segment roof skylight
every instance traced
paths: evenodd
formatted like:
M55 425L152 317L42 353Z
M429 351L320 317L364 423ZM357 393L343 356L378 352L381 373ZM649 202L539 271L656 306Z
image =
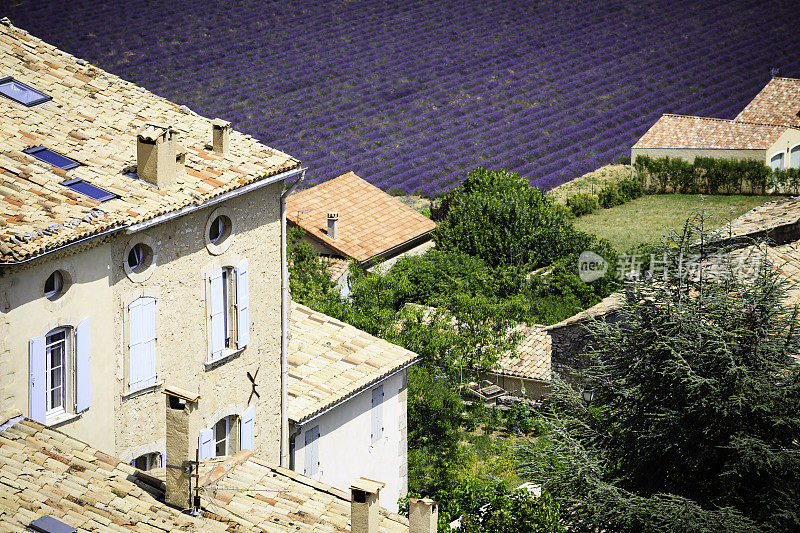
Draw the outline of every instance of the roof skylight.
M99 201L104 202L118 197L117 195L89 183L82 179L73 179L62 182L60 184L68 187L74 191Z
M80 163L72 159L62 155L48 148L41 146L26 149L22 151L46 163L64 170L69 170L78 166L80 166Z
M46 515L37 519L30 523L30 527L35 531L46 533L74 533L77 529L48 515Z
M11 77L0 78L0 94L17 102L29 107L51 100L51 97Z

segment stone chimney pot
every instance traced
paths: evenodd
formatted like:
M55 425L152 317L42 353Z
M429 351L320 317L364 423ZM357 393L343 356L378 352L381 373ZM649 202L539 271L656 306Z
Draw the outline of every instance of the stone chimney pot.
M327 212L327 236L335 241L338 237L339 216L338 212Z
M379 517L378 511L379 507L378 498L379 492L385 485L384 483L361 477L351 485L351 533L378 533Z
M224 154L228 152L230 147L230 122L217 118L212 121L212 147L214 152Z

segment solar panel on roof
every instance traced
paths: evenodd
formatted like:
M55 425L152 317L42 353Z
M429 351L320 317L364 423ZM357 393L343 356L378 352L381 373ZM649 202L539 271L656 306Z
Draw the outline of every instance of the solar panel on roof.
M117 195L89 183L82 179L72 179L62 182L60 184L68 187L74 191L85 195L96 200L103 202L117 197Z
M0 94L17 102L30 107L42 103L51 99L51 97L11 77L5 77L0 80Z
M44 162L64 170L69 170L78 166L80 166L80 163L72 159L62 155L48 148L41 146L26 149L22 151Z
M48 515L45 515L30 523L30 527L35 531L46 533L73 533L77 531L75 528Z

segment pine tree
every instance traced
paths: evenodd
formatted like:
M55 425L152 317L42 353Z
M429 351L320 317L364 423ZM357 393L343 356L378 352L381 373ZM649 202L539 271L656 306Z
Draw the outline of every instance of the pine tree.
M583 372L577 371L581 384L554 381L553 408L545 419L550 432L538 442L525 444L520 450L520 470L529 478L542 483L562 504L562 514L577 530L653 531L800 531L800 367L792 356L800 352L796 309L787 298L787 281L765 260L755 276L740 277L732 258L744 251L731 252L709 243L703 215L686 223L684 231L658 247L672 265L711 265L712 259L725 260L722 279L709 280L710 268L701 268L680 276L673 271L666 281L633 281L628 288L620 322L592 324L594 340L588 351L592 364ZM582 401L580 388L592 388L595 397L588 406Z

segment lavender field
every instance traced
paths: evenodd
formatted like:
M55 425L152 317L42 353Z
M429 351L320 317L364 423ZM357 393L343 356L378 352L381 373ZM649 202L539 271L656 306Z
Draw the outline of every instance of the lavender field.
M638 137L664 112L732 118L769 79L770 67L779 67L783 76L800 77L800 10L796 0L695 2L686 0L602 1L408 1L400 2L324 1L292 2L184 0L169 1L74 2L13 0L1 13L18 26L70 52L205 115L230 119L236 128L302 159L310 168L308 177L315 183L351 170L380 187L432 194L450 188L475 166L512 169L548 189L625 155Z

